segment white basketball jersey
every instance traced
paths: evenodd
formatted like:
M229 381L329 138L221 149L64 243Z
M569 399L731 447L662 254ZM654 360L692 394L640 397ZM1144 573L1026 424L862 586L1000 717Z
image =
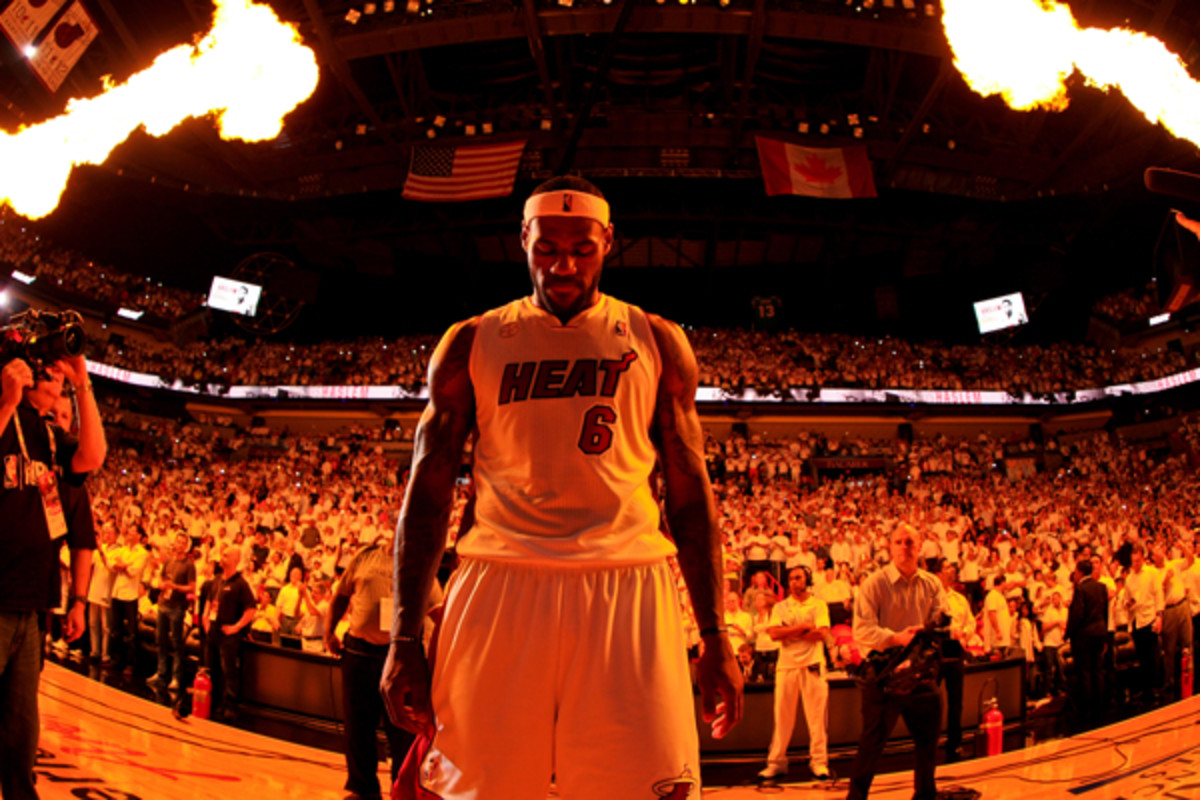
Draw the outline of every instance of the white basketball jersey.
M657 345L645 311L602 294L598 302L563 325L555 316L536 307L528 296L480 316L469 361L479 434L474 450L475 524L458 546L459 553L476 558L579 563L647 563L675 553L674 545L659 531L659 510L649 482L658 455L650 438L661 366Z

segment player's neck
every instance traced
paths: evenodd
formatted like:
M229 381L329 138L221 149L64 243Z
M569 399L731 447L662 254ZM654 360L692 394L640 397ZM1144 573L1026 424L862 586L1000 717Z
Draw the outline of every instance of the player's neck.
M550 307L549 303L542 300L536 291L532 297L532 303L536 307L555 317L563 326L567 326L571 321L594 307L600 302L601 293L597 290L570 307L557 309Z

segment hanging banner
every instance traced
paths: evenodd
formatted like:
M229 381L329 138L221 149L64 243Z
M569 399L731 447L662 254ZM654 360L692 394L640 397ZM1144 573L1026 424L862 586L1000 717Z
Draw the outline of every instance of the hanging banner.
M56 93L66 77L98 34L100 30L80 2L71 5L46 36L30 59L31 66L38 77L51 93Z
M18 50L24 53L25 49L34 42L45 27L55 16L67 0L14 0L0 15L0 28Z

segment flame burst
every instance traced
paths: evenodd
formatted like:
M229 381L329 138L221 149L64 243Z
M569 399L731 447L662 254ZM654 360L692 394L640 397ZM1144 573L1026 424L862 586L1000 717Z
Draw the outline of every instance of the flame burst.
M1103 89L1119 89L1149 121L1163 124L1172 134L1200 145L1200 83L1191 78L1182 59L1156 38L1140 32L1123 29L1080 28L1067 5L1048 0L943 0L943 25L954 56L954 64L972 89L983 96L1000 94L1009 106L1020 111L1038 108L1061 110L1068 106L1065 81L1078 69L1088 85Z
M104 92L92 98L70 100L64 114L12 134L0 132L0 198L21 214L34 220L52 212L59 202L74 164L101 164L112 150L140 126L153 136L163 136L189 117L214 116L222 139L252 141L270 140L281 132L284 117L313 93L320 73L312 50L303 45L296 28L280 21L271 8L248 0L217 0L213 28L197 43L178 46L158 56L152 65L115 86L106 77Z

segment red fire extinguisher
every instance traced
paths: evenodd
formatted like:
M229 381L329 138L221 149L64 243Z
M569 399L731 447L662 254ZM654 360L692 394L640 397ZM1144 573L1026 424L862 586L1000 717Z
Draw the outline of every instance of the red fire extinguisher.
M194 717L202 719L209 719L211 710L211 699L212 683L206 668L199 668L191 690L192 696L192 710Z
M998 706L997 700L993 698L986 702L987 710L983 717L981 728L985 733L987 744L987 755L992 756L1001 754L1003 747L1003 733L1004 717Z
M1194 679L1193 664L1193 656L1191 648L1184 647L1182 651L1181 680L1181 694L1184 699L1192 697L1193 692L1193 683Z

